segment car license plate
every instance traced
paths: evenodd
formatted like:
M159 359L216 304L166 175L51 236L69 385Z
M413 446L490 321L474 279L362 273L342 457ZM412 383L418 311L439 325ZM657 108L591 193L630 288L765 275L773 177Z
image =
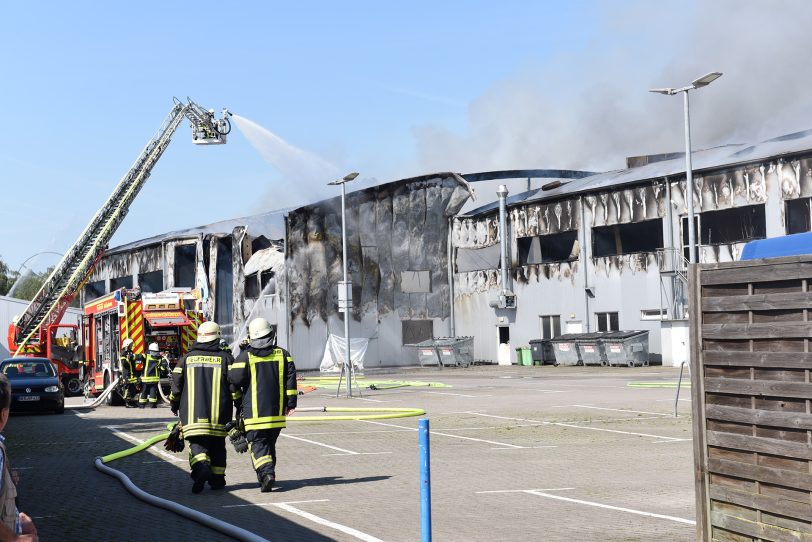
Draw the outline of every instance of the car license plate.
M17 399L20 401L38 401L40 400L40 396L32 395L28 396L21 396Z

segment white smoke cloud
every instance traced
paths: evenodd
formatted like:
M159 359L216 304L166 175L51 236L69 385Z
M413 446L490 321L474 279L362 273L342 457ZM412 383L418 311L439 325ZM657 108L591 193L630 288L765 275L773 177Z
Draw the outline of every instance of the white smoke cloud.
M563 53L543 65L528 66L494 86L469 106L467 133L455 133L431 123L414 128L420 169L427 171L453 170L462 172L522 168L566 168L600 170L625 168L625 156L684 150L681 96L665 96L646 92L650 88L684 85L709 71L721 71L725 75L707 88L691 92L692 147L698 148L733 142L750 142L812 127L812 72L805 61L812 47L812 34L808 24L812 19L812 3L787 1L720 0L695 4L652 2L603 4L601 41L584 45L576 52Z

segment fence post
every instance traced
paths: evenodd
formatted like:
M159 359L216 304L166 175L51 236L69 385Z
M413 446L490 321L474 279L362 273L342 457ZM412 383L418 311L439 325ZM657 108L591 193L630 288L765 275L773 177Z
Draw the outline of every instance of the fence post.
M421 538L422 542L431 542L431 501L430 478L430 452L429 423L429 419L419 419L419 451L420 473L421 520Z

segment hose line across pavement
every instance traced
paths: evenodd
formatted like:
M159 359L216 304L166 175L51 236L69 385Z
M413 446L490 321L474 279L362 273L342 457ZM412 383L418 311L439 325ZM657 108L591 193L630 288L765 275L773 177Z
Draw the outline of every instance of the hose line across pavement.
M170 500L161 498L144 491L133 483L124 473L105 464L137 453L169 438L170 432L164 432L149 439L138 445L94 459L95 469L119 480L129 492L137 498L151 505L165 509L238 540L248 542L269 542L267 539L241 528ZM384 419L420 416L425 414L425 410L417 408L372 408L328 407L307 407L296 410L300 412L346 413L341 415L313 416L288 416L287 421L305 422ZM171 429L175 423L170 423L166 428Z

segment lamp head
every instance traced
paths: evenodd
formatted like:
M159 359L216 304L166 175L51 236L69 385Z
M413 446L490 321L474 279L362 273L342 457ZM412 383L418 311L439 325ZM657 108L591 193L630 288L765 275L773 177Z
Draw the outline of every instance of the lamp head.
M711 72L691 82L694 88L700 88L708 85L723 75L721 72Z

